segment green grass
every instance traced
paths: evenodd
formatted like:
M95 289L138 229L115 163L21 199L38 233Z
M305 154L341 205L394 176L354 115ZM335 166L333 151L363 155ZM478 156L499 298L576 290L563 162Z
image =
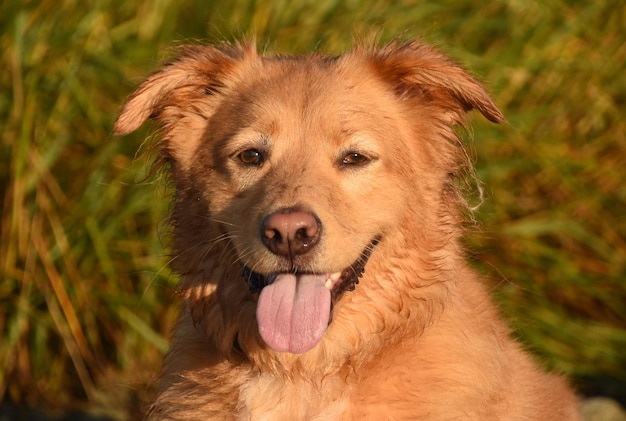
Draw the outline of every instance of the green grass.
M336 54L350 45L354 37L390 39L399 34L422 37L445 50L487 82L509 123L502 128L477 120L474 129L477 171L488 194L477 214L483 231L467 236L473 257L486 276L518 336L551 366L572 376L579 385L624 397L626 378L626 189L623 182L626 163L626 79L623 72L626 59L626 5L622 2L568 1L474 1L242 0L209 2L168 0L91 1L43 0L0 3L0 129L2 140L0 154L0 400L45 408L80 409L109 414L119 420L137 418L143 394L167 347L167 334L176 313L176 281L166 266L168 190L160 175L149 176L150 157L141 151L149 130L121 139L111 136L112 123L122 102L143 77L158 66L173 45L198 40L221 40L256 33L262 49L296 53L316 49Z

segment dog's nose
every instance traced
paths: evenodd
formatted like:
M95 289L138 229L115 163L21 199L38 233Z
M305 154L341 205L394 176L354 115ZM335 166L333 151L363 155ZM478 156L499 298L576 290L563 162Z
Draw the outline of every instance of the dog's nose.
M261 226L260 235L263 243L272 253L283 256L292 256L304 254L311 250L319 240L321 229L321 224L318 218L313 214L309 212L291 208L280 210L269 215L264 219Z

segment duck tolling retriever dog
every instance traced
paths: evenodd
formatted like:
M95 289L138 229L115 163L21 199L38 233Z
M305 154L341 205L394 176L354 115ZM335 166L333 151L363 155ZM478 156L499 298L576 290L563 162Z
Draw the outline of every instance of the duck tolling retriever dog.
M166 163L175 192L171 218L172 268L179 274L183 306L149 411L150 419L177 420L579 420L577 399L563 378L543 372L511 337L486 288L466 262L460 240L470 212L461 190L472 178L471 162L459 136L469 111L475 109L493 123L503 122L503 116L480 83L453 61L421 41L395 41L383 47L358 46L338 57L316 53L299 56L259 55L254 42L180 47L175 58L147 79L129 98L115 124L116 134L130 134L149 118L157 122L161 162Z

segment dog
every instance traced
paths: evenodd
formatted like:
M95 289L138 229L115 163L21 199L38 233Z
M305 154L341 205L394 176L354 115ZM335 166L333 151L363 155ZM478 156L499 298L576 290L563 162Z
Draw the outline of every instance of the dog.
M460 240L471 213L462 186L472 175L470 159L460 136L471 109L497 124L505 119L482 85L451 59L419 40L395 40L379 48L360 45L337 57L314 53L300 56L260 55L253 41L180 47L175 58L149 77L128 99L113 127L117 135L129 134L150 118L158 124L160 161L166 164L175 190L171 217L173 270L179 274L182 308L148 414L151 420L578 420L578 400L564 378L544 372L512 338L479 275L467 265Z

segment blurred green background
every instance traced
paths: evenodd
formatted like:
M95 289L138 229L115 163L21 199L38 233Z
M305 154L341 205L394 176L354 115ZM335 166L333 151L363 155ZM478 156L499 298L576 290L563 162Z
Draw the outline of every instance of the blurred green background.
M138 418L147 385L158 369L176 311L176 280L167 268L166 221L170 192L162 175L149 175L150 157L143 153L150 128L122 139L112 136L112 123L127 95L170 54L172 44L230 39L256 33L262 50L298 53L316 49L335 54L349 47L354 37L387 41L402 33L434 43L485 80L509 122L503 126L492 126L476 116L472 132L478 174L487 194L476 215L482 225L467 236L470 257L485 275L518 337L551 368L568 374L583 393L626 398L626 178L626 4L622 1L420 0L256 0L203 1L181 0L21 0L0 3L0 192L2 217L0 231L0 400L5 404L69 411L80 410L121 420Z

